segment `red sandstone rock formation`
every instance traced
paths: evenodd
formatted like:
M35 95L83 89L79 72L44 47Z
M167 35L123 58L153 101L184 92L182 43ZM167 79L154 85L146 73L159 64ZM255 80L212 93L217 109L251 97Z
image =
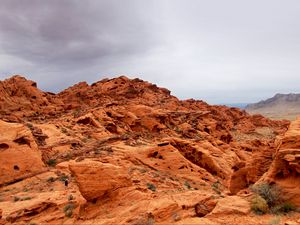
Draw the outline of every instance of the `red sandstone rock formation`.
M71 164L70 169L74 175L78 183L80 192L86 200L91 201L99 199L105 195L116 194L115 192L122 188L131 186L130 178L127 173L126 168L119 167L109 163L105 163L89 160L84 160L84 161Z
M41 153L31 133L30 129L25 126L21 124L17 124L7 123L0 120L0 134L1 132L0 141L0 185L14 182L34 175L45 171L45 167L42 161L41 157Z
M292 122L288 130L283 137L279 139L280 145L279 143L278 149L274 155L274 159L271 166L268 171L262 179L270 183L274 183L278 185L283 193L284 197L287 201L291 202L300 207L300 190L299 188L300 182L299 178L300 172L300 119L299 117L298 119Z
M11 123L1 122L0 128L3 134L0 138L1 184L13 183L0 188L0 212L2 208L2 219L8 223L46 223L131 224L173 223L205 221L217 225L223 217L228 222L236 221L235 213L240 212L249 217L249 206L243 197L228 197L229 194L235 194L266 176L264 172L280 170L275 165L280 157L278 152L274 163L272 158L278 146L278 137L286 132L289 122L285 121L272 121L259 115L251 116L244 111L223 106L211 106L204 102L191 99L182 101L171 95L168 90L138 79L130 79L123 77L103 80L90 85L84 82L75 85L57 94L43 92L37 88L35 83L19 76L0 82L0 119ZM288 170L298 171L293 163L297 158L295 149L292 154L286 156L278 163ZM292 124L290 130L285 136L281 148L298 148L297 144L291 135ZM209 219L191 219L200 215L199 209L204 217L207 213ZM42 161L50 165L47 172ZM69 186L65 187L64 182L67 178ZM19 167L18 171L14 170L14 165ZM280 181L275 176L275 183ZM232 218L227 220L229 213Z

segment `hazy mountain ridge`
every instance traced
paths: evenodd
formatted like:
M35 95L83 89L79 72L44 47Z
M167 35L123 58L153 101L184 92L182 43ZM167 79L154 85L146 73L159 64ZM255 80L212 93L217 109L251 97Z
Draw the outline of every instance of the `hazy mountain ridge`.
M289 119L293 120L294 119L299 115L300 115L300 94L298 93L292 93L288 94L277 94L273 97L265 100L263 100L257 103L247 105L245 109L246 109L246 111L252 114L261 114L268 117L277 119L280 118Z

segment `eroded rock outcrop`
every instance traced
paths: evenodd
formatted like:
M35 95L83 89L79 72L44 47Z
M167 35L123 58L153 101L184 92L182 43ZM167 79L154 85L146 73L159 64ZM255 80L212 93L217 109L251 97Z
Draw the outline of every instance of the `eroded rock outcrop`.
M0 141L0 185L13 182L27 177L32 176L45 170L45 166L41 159L41 153L38 148L29 128L21 124L12 123L8 123L0 120L0 134L1 132Z
M235 194L261 179L272 163L274 155L280 141L275 137L285 134L289 121L273 121L258 115L251 116L241 109L209 105L205 102L191 99L182 101L171 95L169 90L138 79L130 79L124 76L111 79L105 79L90 85L84 81L56 94L43 92L37 88L35 83L19 76L0 82L0 103L0 118L10 121L19 121L18 125L0 121L0 130L3 134L0 138L0 181L6 184L20 180L19 182L0 188L2 201L0 207L7 222L36 222L107 224L176 223L188 221L192 223L202 222L217 223L215 217L227 219L228 215L248 215L249 209L244 199L234 196L228 198L228 194ZM296 166L298 142L294 142L295 136L289 135L291 128L282 141L282 148L294 151L276 158L282 158L284 173L295 174L289 170L298 171ZM204 216L212 213L210 219L190 219L197 216ZM42 161L47 162L48 173L34 174L42 172L45 167ZM275 182L281 182L276 177Z
M59 99L55 99L51 93L43 92L37 88L37 83L33 81L28 80L18 74L8 79L0 82L0 118L6 121L16 122L20 122L26 117L34 118L39 117L44 117L43 113L44 114L53 115L56 111L62 104Z
M298 119L292 122L288 130L281 140L281 144L278 146L278 150L274 156L274 160L269 170L265 175L262 180L266 181L270 183L277 184L282 190L284 198L288 201L300 206L300 192L299 188L300 184L300 131L300 117Z

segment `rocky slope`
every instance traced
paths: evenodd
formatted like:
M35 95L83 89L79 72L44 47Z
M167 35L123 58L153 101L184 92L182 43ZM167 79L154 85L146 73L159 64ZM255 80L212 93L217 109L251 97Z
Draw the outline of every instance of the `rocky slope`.
M246 111L252 114L261 114L267 117L275 119L286 119L293 120L300 116L300 94L276 94L275 96L266 100L258 102L259 103L250 104L245 107Z
M285 198L297 205L300 205L300 192L299 188L300 182L299 178L300 172L300 119L292 122L288 130L284 136L279 139L280 143L275 154L275 158L272 164L267 173L263 176L262 180L266 180L270 183L278 184L283 190Z
M75 85L57 94L46 93L38 89L36 83L19 76L0 82L1 91L0 108L0 157L0 212L3 224L24 224L33 223L40 224L158 224L162 223L195 224L241 224L245 218L255 224L266 224L268 220L272 219L270 215L259 217L251 213L247 195L248 186L263 179L271 179L273 172L278 170L277 163L279 156L273 157L283 145L288 138L289 121L273 121L259 115L251 116L244 111L223 106L211 106L202 101L192 100L180 101L166 89L138 79L129 79L125 76L112 79L106 79L90 85L84 82ZM292 172L283 174L284 179L292 179L299 169L291 167ZM297 213L294 219L300 218Z

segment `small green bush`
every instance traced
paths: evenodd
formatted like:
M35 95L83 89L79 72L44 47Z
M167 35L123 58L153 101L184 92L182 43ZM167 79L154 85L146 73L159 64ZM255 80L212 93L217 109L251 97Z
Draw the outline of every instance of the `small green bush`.
M185 185L187 189L191 189L192 188L188 181L185 181L184 184Z
M13 202L14 200L14 202L21 201L31 200L33 197L28 196L26 197L22 197L14 196Z
M71 209L74 209L74 204L70 203L71 204L67 204L64 208L64 212Z
M152 191L155 192L156 190L156 186L155 185L151 183L147 183L147 188Z
M286 202L282 204L281 207L282 212L287 213L292 211L296 211L297 207L296 209L296 206L291 203L287 202Z
M60 176L59 179L60 181L64 182L70 178L66 175L64 174Z
M53 177L49 177L47 180L47 182L52 183L56 181L57 180Z
M67 134L68 132L66 128L62 127L61 129L62 133Z
M72 217L73 213L73 210L69 210L65 211L65 216L70 217L68 218Z
M46 162L47 164L48 165L52 167L55 167L57 163L58 162L54 159L50 159Z
M288 202L284 202L286 203L283 203L279 205L272 207L270 211L272 212L270 213L277 214L283 214L288 213L292 211L295 211L296 209L296 207L292 204Z
M64 208L64 210L65 216L70 217L72 217L73 213L73 209L75 208L74 204L70 203L71 204L67 204Z
M216 192L216 193L220 195L221 194L220 187L220 183L221 182L218 181L214 182L211 186L212 190Z
M33 125L31 123L27 123L26 125L29 129L33 129Z

